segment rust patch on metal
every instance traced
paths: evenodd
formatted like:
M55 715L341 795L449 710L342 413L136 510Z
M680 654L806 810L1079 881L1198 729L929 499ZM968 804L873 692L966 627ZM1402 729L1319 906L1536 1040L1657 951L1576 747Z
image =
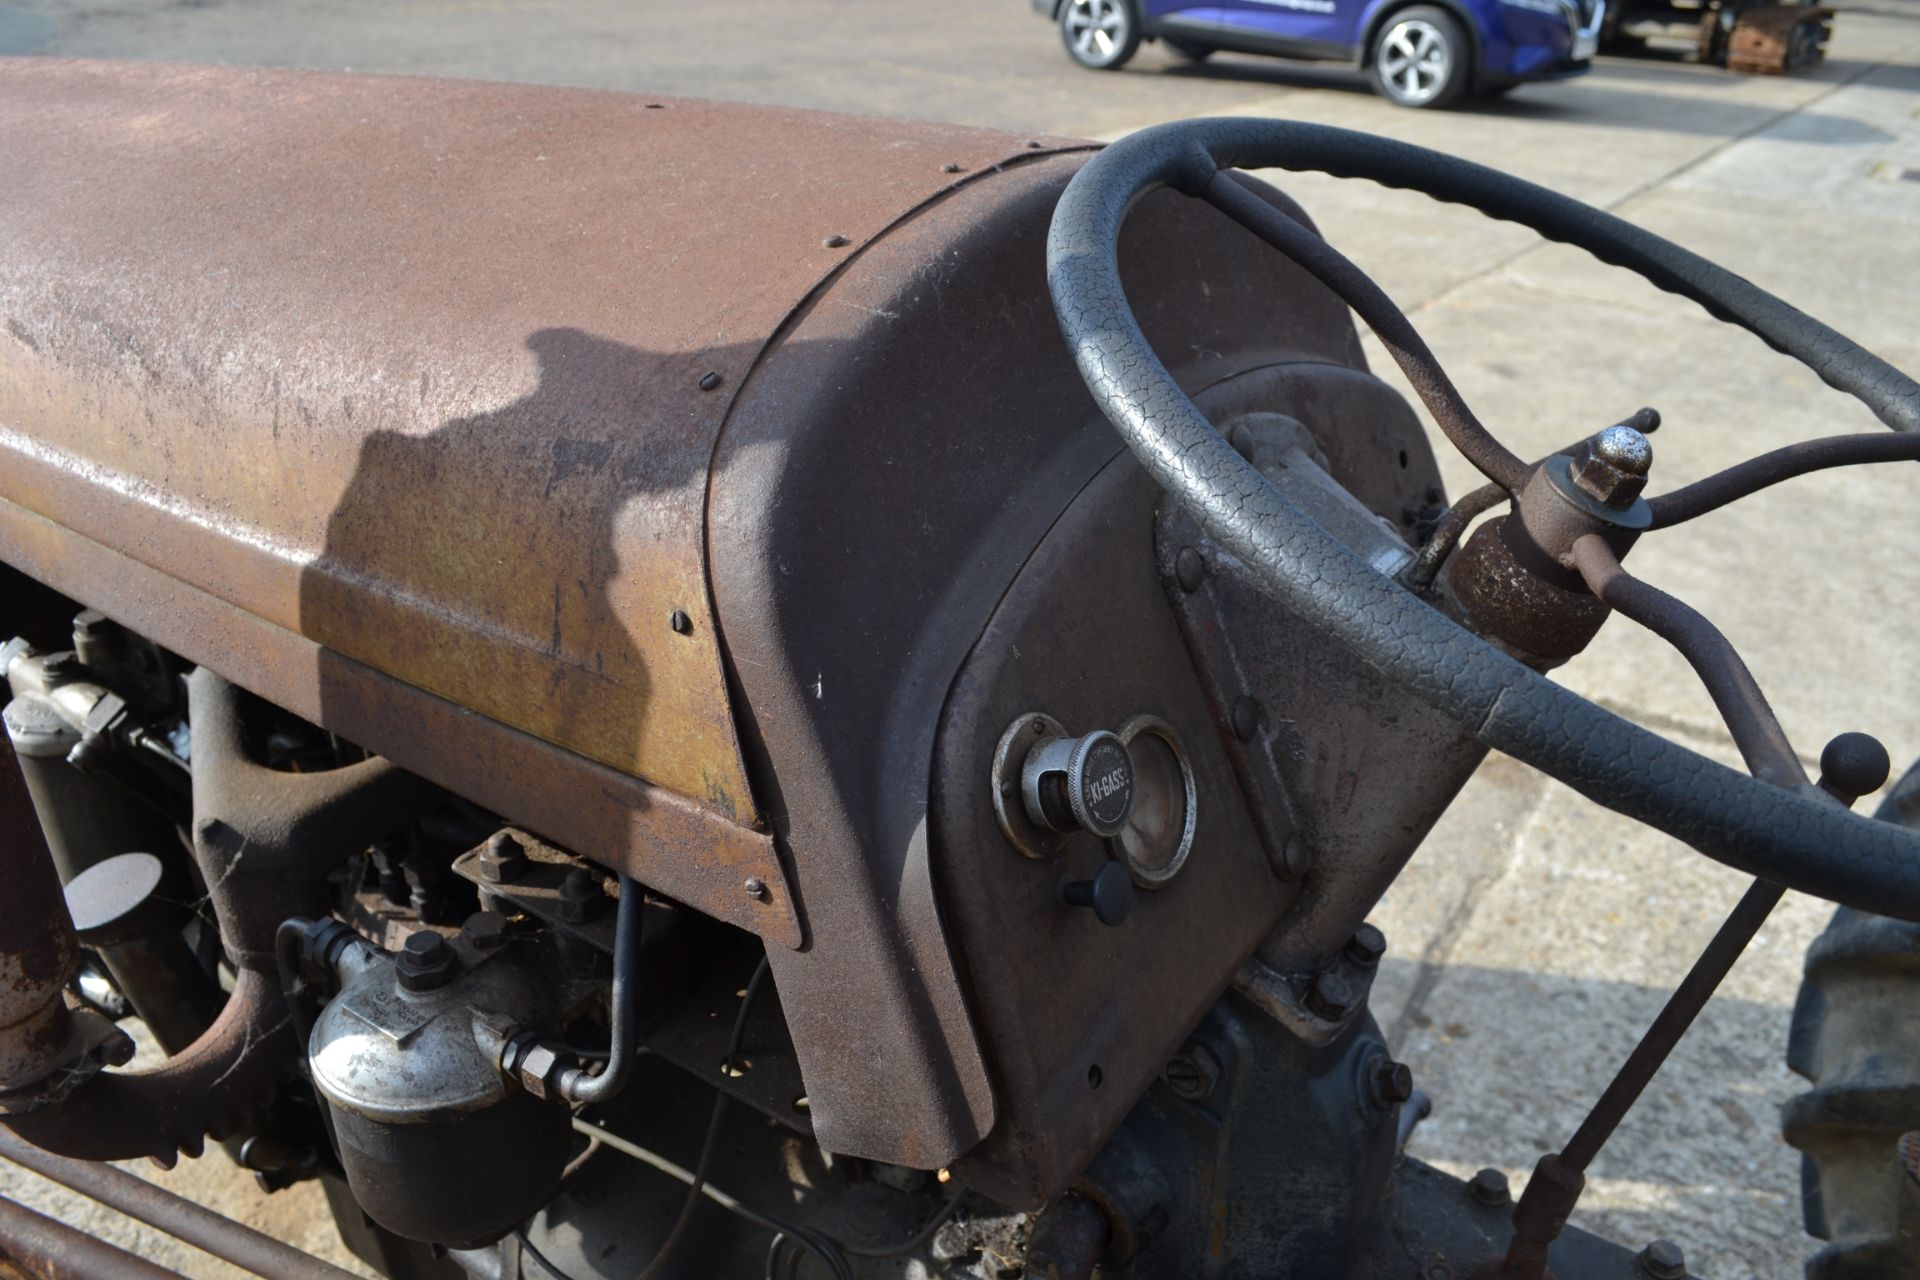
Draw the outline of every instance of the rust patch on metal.
M758 819L738 749L706 582L704 511L712 449L735 391L782 319L848 256L826 239L859 245L956 180L943 164L976 174L1027 150L1024 139L975 130L573 90L366 76L29 60L9 64L0 85L0 263L0 496L353 661L744 823ZM286 704L279 687L312 675L273 672L257 692ZM417 753L445 768L458 745L423 741Z
M9 562L66 594L97 607L110 600L118 621L307 719L321 720L343 736L452 791L480 797L503 816L702 911L791 949L804 941L797 905L771 836L725 819L688 799L555 746L335 654L219 599L0 499L0 548ZM767 886L763 898L749 897L741 887L751 875Z

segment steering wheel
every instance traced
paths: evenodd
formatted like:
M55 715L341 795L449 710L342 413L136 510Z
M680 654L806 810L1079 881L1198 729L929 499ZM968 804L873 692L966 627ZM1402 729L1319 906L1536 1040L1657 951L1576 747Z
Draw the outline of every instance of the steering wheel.
M1716 318L1743 327L1864 403L1896 433L1844 436L1787 447L1634 508L1639 527L1658 530L1784 478L1829 465L1920 458L1920 384L1838 333L1708 261L1599 210L1503 173L1412 145L1347 130L1287 121L1203 119L1146 129L1106 148L1081 169L1058 202L1047 245L1048 283L1062 331L1093 398L1155 480L1307 622L1342 642L1379 674L1429 703L1483 743L1534 766L1603 806L1637 819L1759 879L1872 912L1920 922L1920 834L1853 814L1847 805L1885 781L1885 752L1864 735L1841 735L1824 754L1821 785L1809 781L1743 662L1703 617L1621 570L1601 524L1572 542L1571 567L1602 602L1670 639L1700 672L1754 773L1744 775L1607 711L1525 666L1348 552L1224 441L1150 348L1121 288L1117 235L1134 202L1163 186L1206 200L1297 262L1343 298L1383 339L1451 442L1524 512L1541 469L1514 455L1475 419L1413 328L1372 281L1315 235L1227 171L1237 167L1283 168L1365 178L1467 206L1576 246L1701 305Z

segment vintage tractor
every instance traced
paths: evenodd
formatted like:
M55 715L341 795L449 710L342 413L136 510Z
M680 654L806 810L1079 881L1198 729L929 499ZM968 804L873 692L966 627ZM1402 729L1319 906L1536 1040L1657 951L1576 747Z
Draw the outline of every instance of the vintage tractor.
M1836 11L1818 4L1782 4L1761 0L1621 0L1606 11L1600 34L1602 48L1615 53L1630 53L1644 48L1651 37L1691 41L1698 61L1741 73L1782 75L1823 61Z
M279 72L30 61L0 77L0 660L10 687L0 784L0 1153L269 1277L339 1276L339 1270L98 1162L197 1154L211 1138L270 1188L318 1178L350 1248L395 1280L711 1277L1619 1277L1684 1274L1683 1261L1565 1228L1590 1160L1787 887L1852 909L1796 1036L1798 1062L1821 1083L1800 1129L1842 1266L1906 1256L1920 1155L1898 1125L1920 1063L1886 978L1920 913L1920 833L1849 812L1890 770L1871 737L1841 736L1810 778L1740 659L1706 619L1621 568L1634 541L1815 467L1920 458L1920 386L1818 323L1673 245L1530 184L1394 141L1281 121L1204 120L1146 131L1115 145L570 90ZM1367 914L1490 747L1754 876L1752 887L1569 1143L1543 1158L1517 1202L1402 1155L1422 1102L1367 1010L1385 941ZM1649 497L1651 412L1593 428L1559 454L1522 459L1479 424L1404 316L1249 167L1321 170L1425 191L1588 249L1749 329L1873 408L1895 432L1809 441ZM1707 682L1751 773L1729 771L1547 680L1615 611L1671 640ZM0 1254L28 1275L154 1277L155 1264L0 1200ZM1352 313L1382 336L1446 436L1488 479L1449 506L1417 416L1363 361Z

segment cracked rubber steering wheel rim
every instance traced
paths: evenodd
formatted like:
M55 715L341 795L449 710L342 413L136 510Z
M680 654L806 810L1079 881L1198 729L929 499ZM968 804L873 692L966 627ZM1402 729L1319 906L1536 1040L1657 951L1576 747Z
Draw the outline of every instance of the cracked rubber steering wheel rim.
M1344 643L1384 678L1423 699L1483 743L1539 769L1603 806L1637 819L1730 866L1778 884L1875 913L1920 921L1920 834L1855 815L1813 786L1784 788L1735 771L1608 712L1502 653L1362 562L1318 527L1224 441L1151 350L1124 295L1117 257L1118 232L1134 202L1161 186L1199 195L1224 167L1275 167L1316 170L1411 189L1523 225L1641 275L1800 360L1830 385L1856 396L1896 431L1920 429L1920 385L1842 336L1733 274L1603 212L1499 172L1389 139L1297 122L1205 119L1145 130L1107 148L1075 175L1056 208L1047 246L1049 288L1068 346L1096 402L1155 480L1185 505L1209 535L1238 557L1307 622Z

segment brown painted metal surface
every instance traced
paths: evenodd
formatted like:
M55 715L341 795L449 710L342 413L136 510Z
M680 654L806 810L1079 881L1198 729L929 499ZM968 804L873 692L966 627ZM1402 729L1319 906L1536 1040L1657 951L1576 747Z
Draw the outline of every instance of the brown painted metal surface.
M854 247L936 192L1022 148L1023 140L977 131L570 90L345 75L18 60L0 79L0 496L327 650L745 823L758 816L739 759L705 584L703 525L708 460L734 389L783 318ZM261 693L311 679L310 658L288 644Z
M0 498L0 545L8 562L68 595L91 603L110 602L121 622L226 675L247 689L270 690L277 703L356 742L376 744L388 759L460 794L484 798L493 811L783 948L802 945L802 931L788 881L769 834L734 823L680 796L483 717L330 651L127 556ZM754 900L740 890L748 876L759 876L771 892Z

